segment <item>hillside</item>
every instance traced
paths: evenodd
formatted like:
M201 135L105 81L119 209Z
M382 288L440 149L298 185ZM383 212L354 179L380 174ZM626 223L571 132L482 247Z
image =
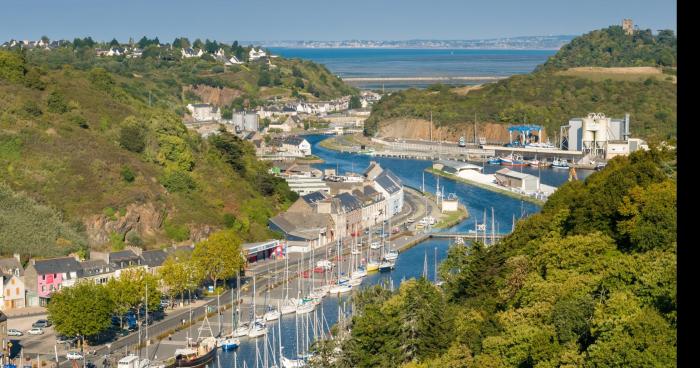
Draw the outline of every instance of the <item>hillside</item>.
M612 67L635 67L644 66L675 67L677 62L677 38L671 30L662 30L655 36L650 29L634 31L632 35L626 35L621 26L611 26L605 29L596 30L575 38L561 48L555 55L551 57L542 65L540 69L562 69L585 66Z
M66 63L60 67L47 61L51 52L46 52L45 60L11 51L0 51L0 177L8 188L3 187L3 201L18 202L15 223L23 225L10 232L0 230L0 253L6 254L16 251L37 256L63 254L84 247L119 249L126 244L148 247L155 247L190 239L197 240L222 227L236 227L245 241L256 241L272 237L266 226L267 218L287 207L296 197L283 181L267 173L268 165L255 159L253 146L227 134L206 140L187 130L181 122L181 86L155 65L136 60L124 61L94 61L95 66L106 62L105 68ZM35 240L22 245L8 236ZM43 213L54 219L41 227ZM118 69L126 64L129 68L116 74L106 69ZM173 64L167 68L186 68L181 64ZM182 74L179 78L188 79L191 74Z
M675 76L662 73L658 70L628 70L597 68L559 69L566 66L575 67L584 66L589 57L573 60L569 53L586 43L593 49L608 47L599 37L592 37L591 34L612 32L621 27L610 27L575 39L533 73L526 75L518 75L471 90L465 94L463 88L452 88L442 85L435 85L425 90L410 89L393 93L374 105L372 112L365 124L365 135L375 135L385 121L393 121L400 118L413 119L429 119L431 112L435 126L458 132L470 131L475 119L481 123L514 124L538 124L544 126L550 139L554 140L554 133L571 118L584 116L591 112L603 112L608 116L623 117L626 112L631 114L631 134L652 141L669 139L676 136L677 116L677 89ZM603 64L609 66L658 65L653 63L642 63L642 56L656 51L643 52L622 47L613 62ZM664 52L672 52L675 61L675 36L672 47L663 47ZM665 40L669 37L660 35L653 38ZM597 60L591 66L601 65ZM638 46L645 50L651 46Z
M513 233L497 244L487 247L477 242L470 246L451 245L447 259L440 265L439 278L445 282L440 288L423 279L405 281L395 293L377 286L366 289L354 297L355 313L348 327L347 338L340 343L342 353L336 363L317 365L327 367L402 367L406 368L451 367L608 367L615 366L676 367L676 337L677 321L676 274L676 156L671 151L649 151L616 158L603 170L588 177L585 182L569 182L552 195L540 213L519 221ZM317 346L321 358L333 351L333 342Z

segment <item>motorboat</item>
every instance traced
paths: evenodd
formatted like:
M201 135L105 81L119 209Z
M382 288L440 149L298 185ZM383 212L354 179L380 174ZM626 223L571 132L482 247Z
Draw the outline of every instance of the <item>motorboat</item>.
M283 356L282 356L280 360L281 360L281 364L283 368L298 368L305 367L307 362L303 359L290 359Z
M395 250L391 250L385 253L387 254L384 255L384 259L388 261L394 261L398 258L399 254L399 252Z
M500 165L505 166L527 166L528 164L522 157L521 155L514 155L512 154L507 156L500 159Z
M343 280L330 287L330 294L337 294L350 292L352 290L352 286L349 284L349 280Z
M380 264L379 269L380 272L388 272L394 269L395 267L395 263L390 261L385 261Z
M491 157L487 158L487 163L491 165L500 165L501 163L501 159L498 157Z
M552 162L551 168L562 168L567 169L569 168L569 164L566 159L561 159L555 158Z
M372 242L370 246L371 249L376 249L374 250L381 248L381 243L377 241L373 242Z
M224 337L220 338L217 340L217 344L222 350L227 351L233 350L237 348L240 344L240 340L237 338L229 336L230 337Z
M348 285L350 285L352 287L358 286L362 283L363 279L364 278L353 278L352 280L351 278L349 282L348 280Z

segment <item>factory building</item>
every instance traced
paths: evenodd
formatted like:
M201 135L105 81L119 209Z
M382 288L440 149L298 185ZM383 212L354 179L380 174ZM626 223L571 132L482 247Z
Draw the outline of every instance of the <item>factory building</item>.
M584 156L606 160L621 155L626 155L638 149L646 149L646 143L640 139L630 138L630 125L629 114L625 115L624 119L615 119L608 117L601 113L589 113L586 117L570 119L568 125L560 127L560 134L559 149L582 152Z

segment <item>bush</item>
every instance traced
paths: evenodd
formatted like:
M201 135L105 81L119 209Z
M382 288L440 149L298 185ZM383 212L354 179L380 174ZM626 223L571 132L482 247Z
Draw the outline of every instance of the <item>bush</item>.
M169 221L166 220L164 224L164 228L167 236L173 240L178 241L183 241L189 239L190 235L189 228L185 225L179 225L173 224Z
M135 179L135 174L130 167L126 166L123 166L120 172L123 180L129 183L133 182Z
M54 91L48 96L47 103L48 111L61 114L68 112L69 110L68 104L67 104L63 95L59 91Z
M123 235L116 232L112 232L109 236L109 241L113 252L114 251L120 251L124 249L126 244L125 244Z
M120 130L119 142L122 147L132 152L141 153L145 149L146 143L146 127L141 123L136 121L134 117L128 117L124 122Z
M189 174L184 171L176 169L169 169L171 170L166 170L166 172L161 179L161 182L166 189L170 192L190 192L196 188L196 184Z
M30 100L24 102L22 109L28 116L35 117L42 115L42 111L38 104L34 101Z
M45 90L46 84L41 80L39 71L35 68L30 68L25 77L24 82L25 86L39 90Z
M24 61L20 55L14 52L0 51L0 80L4 80L15 83L20 82L24 79L25 68L24 65Z
M129 244L137 247L141 247L143 244L143 240L134 232L130 232L127 237L127 240Z

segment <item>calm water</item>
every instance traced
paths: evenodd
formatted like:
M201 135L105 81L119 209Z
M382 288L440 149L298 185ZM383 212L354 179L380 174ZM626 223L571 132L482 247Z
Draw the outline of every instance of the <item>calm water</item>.
M271 48L272 52L288 58L302 58L323 64L332 72L342 77L396 77L475 76L506 76L529 73L538 65L544 63L548 57L554 55L555 50L468 50L458 49L454 50L418 49L315 49L293 48ZM383 86L388 89L428 86L433 82L388 82ZM358 82L355 84L362 88L381 89L383 84L375 82ZM481 81L454 81L458 84L477 84Z
M444 187L446 193L455 193L473 216L448 231L474 229L474 217L481 223L485 209L488 214L487 228L490 232L491 206L494 210L497 232L510 232L513 217L517 218L538 212L540 208L536 205L479 188L441 178L440 185ZM297 345L304 346L311 344L313 333L310 327L312 319L321 320L326 329L338 321L339 315L350 312L350 294L341 297L333 296L324 298L322 303L314 314L297 318L294 314L281 317L281 329L283 352L287 358L295 357ZM434 281L434 270L436 259L438 263L446 257L449 244L447 240L430 239L400 254L395 270L389 273L374 273L368 276L361 287L392 281L397 288L402 280L420 277L423 271L424 260L427 255L428 262L428 278ZM330 167L336 168L342 173L346 171L362 172L368 165L370 160L368 156L336 152L318 146L319 142L328 136L315 135L305 137L311 143L314 154L326 160L326 164L314 165L320 168ZM407 185L420 188L423 178L423 170L431 165L430 161L376 158L382 167L390 169ZM236 353L236 367L243 367L243 363L252 368L256 366L256 341L244 338ZM558 186L567 180L567 170L558 171L547 169L541 171L541 179L543 183ZM278 355L279 347L278 322L269 323L270 330L268 352L268 360L272 366L272 354ZM217 367L234 367L234 353L219 351L220 360ZM425 172L425 187L434 194L438 178ZM264 356L263 339L258 339L258 361L261 367ZM537 169L523 168L523 171L537 175ZM486 167L486 172L494 172L499 167ZM307 341L304 336L311 336Z

